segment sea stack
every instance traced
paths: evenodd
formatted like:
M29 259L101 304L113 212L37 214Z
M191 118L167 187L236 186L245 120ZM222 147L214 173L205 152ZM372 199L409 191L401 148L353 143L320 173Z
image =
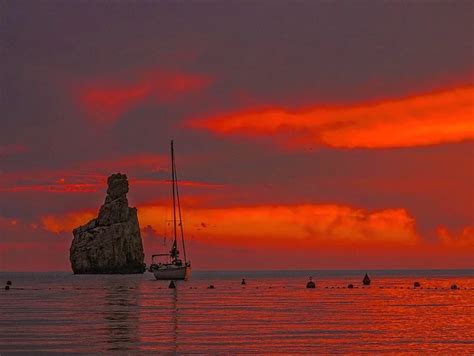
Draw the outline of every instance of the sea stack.
M145 269L143 247L137 215L137 209L128 206L127 194L129 190L127 175L118 173L111 175L108 179L107 195L104 202L99 211L98 217L73 230L74 237L70 249L70 260L72 269L75 274L120 274L143 273Z

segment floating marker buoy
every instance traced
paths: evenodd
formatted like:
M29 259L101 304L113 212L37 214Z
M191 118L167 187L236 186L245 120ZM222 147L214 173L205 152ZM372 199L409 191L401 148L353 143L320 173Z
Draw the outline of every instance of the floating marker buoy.
M312 277L309 277L309 281L307 283L306 288L315 288L316 286L314 282L312 281Z
M364 277L362 282L363 282L364 285L370 285L371 281L367 273L366 273Z
M172 280L170 283L168 288L173 289L177 288L176 287L175 282Z
M9 284L8 286L7 284L5 287L5 290L9 290L10 288Z
M350 289L354 288L353 284L350 284L346 287Z
M414 288L418 288L422 286L421 285L419 282L414 282Z
M215 289L214 284L213 286L212 284L208 286L208 289Z
M246 283L245 279L242 279L241 284L242 285L246 285Z
M12 282L10 280L6 282L6 285L11 286L12 284Z
M454 284L452 285L451 286L451 290L457 290L458 288L459 287L455 284Z

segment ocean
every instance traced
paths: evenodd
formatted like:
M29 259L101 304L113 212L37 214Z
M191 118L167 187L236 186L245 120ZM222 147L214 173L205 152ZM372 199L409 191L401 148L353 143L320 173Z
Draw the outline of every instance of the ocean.
M12 280L11 290L0 290L0 353L23 352L99 353L103 352L180 354L295 353L325 354L332 353L409 353L474 354L474 270L444 270L352 271L268 271L214 272L194 271L191 281L177 283L177 289L169 289L167 281L156 281L151 273L140 275L73 275L67 272L47 273L0 273L0 284ZM373 281L369 287L364 287L361 282L366 271ZM309 275L316 282L316 289L305 289ZM415 280L421 284L420 288L413 288ZM451 284L455 284L460 288L452 291ZM242 277L248 283L241 286ZM354 288L346 288L353 283Z

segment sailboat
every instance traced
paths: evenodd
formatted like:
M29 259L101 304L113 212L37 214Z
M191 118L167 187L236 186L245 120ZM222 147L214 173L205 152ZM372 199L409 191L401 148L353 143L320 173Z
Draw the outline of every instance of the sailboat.
M191 275L191 265L189 260L187 260L186 253L183 226L180 205L178 183L174 154L173 140L171 140L171 170L173 215L173 233L174 237L172 246L169 253L152 255L152 262L148 270L152 272L157 280L187 280ZM180 234L183 253L184 261L179 257L180 253L178 249L178 225ZM160 257L168 257L165 262L159 262L156 260ZM176 213L178 210L178 216Z

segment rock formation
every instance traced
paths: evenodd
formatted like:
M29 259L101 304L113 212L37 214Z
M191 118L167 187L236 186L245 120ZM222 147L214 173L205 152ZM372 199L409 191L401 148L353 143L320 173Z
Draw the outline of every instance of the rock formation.
M145 269L143 248L136 208L129 208L126 195L129 189L127 175L118 173L111 175L108 179L108 187L105 202L101 207L97 218L73 230L74 237L70 249L70 261L74 274L101 273L105 274L122 273L143 273Z

